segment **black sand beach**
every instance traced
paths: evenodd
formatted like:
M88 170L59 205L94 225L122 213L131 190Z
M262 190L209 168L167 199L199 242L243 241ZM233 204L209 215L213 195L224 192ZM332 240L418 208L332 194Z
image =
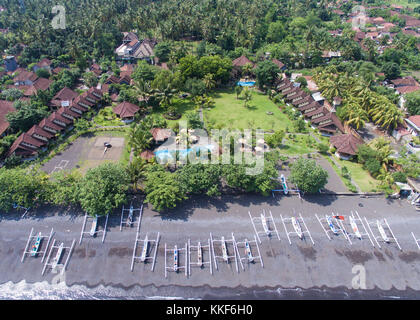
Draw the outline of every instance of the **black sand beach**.
M101 244L101 236L94 238L85 236L81 245L78 244L83 221L83 213L73 209L42 208L21 221L18 215L0 215L0 299L15 298L28 299L38 295L42 298L79 299L143 299L152 298L231 299L420 299L420 253L410 232L420 237L420 218L414 208L405 200L388 200L382 197L364 198L357 196L312 196L301 200L294 196L269 198L253 195L240 196L227 196L220 199L196 197L189 200L175 210L160 214L145 206L139 232L143 239L147 232L152 237L160 231L161 237L154 273L150 271L151 264L136 263L133 272L129 271L136 232L136 226L119 230L120 214L118 210L110 217L105 243ZM211 276L208 266L202 269L192 268L190 277L186 277L181 269L178 273L168 272L168 279L164 278L164 245L183 247L190 237L191 243L207 242L211 231L214 238L230 238L232 231L237 241L253 238L254 232L247 211L257 217L263 209L272 211L281 239L261 237L260 249L264 265L244 263L244 271L240 266L237 274L234 261L228 264L218 259L218 267ZM315 216L336 213L347 216L351 210L356 210L370 221L386 218L401 246L402 251L393 243L373 247L368 239L352 239L352 245L341 235L328 239ZM52 226L56 232L54 238L69 245L74 238L76 244L63 279L49 269L43 277L41 258L26 257L24 263L19 262L32 226L35 232L48 233ZM303 215L315 243L292 236L292 246L288 242L280 217L291 217L294 211ZM354 266L363 266L366 271L366 290L354 290L352 282L356 274L352 272ZM183 266L183 253L179 263Z

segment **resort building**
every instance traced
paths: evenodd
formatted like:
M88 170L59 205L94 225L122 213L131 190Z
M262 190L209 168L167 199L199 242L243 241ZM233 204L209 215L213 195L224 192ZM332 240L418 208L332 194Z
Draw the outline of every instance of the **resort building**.
M363 140L350 133L344 134L334 136L330 138L330 142L332 147L336 148L336 156L344 160L348 160L357 154L358 146L364 143Z
M411 134L413 136L420 136L420 115L416 115L414 116L410 116L409 118L405 119L406 125L407 123L408 130Z
M147 39L139 40L136 34L132 32L123 33L123 42L116 50L117 58L123 60L129 61L133 61L141 59L147 60L149 63L153 64L154 62L153 55L154 57L154 48L158 42L153 39Z
M6 116L8 113L16 111L16 110L13 106L13 102L2 100L0 100L0 137L4 136L9 128L10 125L6 118Z
M120 117L120 118L123 122L127 124L132 122L134 119L135 115L140 109L139 107L133 104L126 101L125 101L113 108L113 112Z

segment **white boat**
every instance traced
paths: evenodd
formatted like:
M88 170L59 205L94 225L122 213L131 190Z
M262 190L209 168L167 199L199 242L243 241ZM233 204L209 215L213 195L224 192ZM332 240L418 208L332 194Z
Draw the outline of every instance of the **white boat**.
M149 241L148 240L148 236L146 235L144 242L143 248L141 256L141 261L143 262L145 261L147 257L147 253Z
M350 224L355 235L360 239L362 238L361 234L360 233L356 223L353 217L351 216L349 216Z
M56 255L54 259L53 260L52 267L54 270L57 266L60 260L62 253L64 249L64 243L61 243L59 247L58 246L58 250Z
M378 219L377 221L377 226L381 236L385 242L389 242L389 239L382 225Z
M132 223L133 216L134 210L132 203L130 206L129 213L127 221L127 225L130 226Z
M38 235L34 244L32 247L32 251L31 256L36 256L38 252L40 245L40 244L42 240L41 231Z
M176 245L175 244L174 251L174 271L177 272L178 270L178 250Z
M338 230L333 223L332 217L327 215L326 214L326 219L329 226L331 230L334 234L338 234Z
M270 236L270 229L269 231L267 220L264 214L261 214L261 220L264 230L268 236L269 234Z
M291 219L293 227L294 227L296 233L299 237L300 238L302 239L303 235L302 230L298 221L295 217L292 217Z
M249 263L254 261L249 243L247 239L245 239L245 252L248 258Z
M227 263L228 261L228 257L226 244L225 239L223 236L221 240L222 244L222 250L223 258Z
M289 191L288 188L285 176L282 174L281 173L281 177L280 177L283 189L284 194L287 195Z
M90 231L90 235L93 237L95 235L97 227L98 219L98 218L96 215L92 223L92 226Z
M202 267L203 264L202 251L201 243L199 241L198 243L198 266L201 267Z

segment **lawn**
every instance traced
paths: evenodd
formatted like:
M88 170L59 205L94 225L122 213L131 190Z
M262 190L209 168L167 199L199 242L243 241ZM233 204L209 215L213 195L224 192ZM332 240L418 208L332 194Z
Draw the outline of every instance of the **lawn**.
M280 153L287 155L301 155L315 152L317 151L316 146L316 140L309 135L292 135L292 137L289 136L284 138L282 146L280 148Z
M172 100L172 104L182 116L179 119L175 120L169 120L165 118L167 122L169 128L170 128L175 125L178 121L187 121L186 116L187 111L191 111L195 110L195 106L191 98L187 98L183 99L179 98L175 98ZM160 108L156 108L153 112L153 114L164 116L162 115L167 111Z
M401 5L405 7L415 8L415 7L419 5L419 2L417 1L411 0L390 0L389 2L390 4Z
M124 124L112 110L114 108L111 106L107 106L99 111L97 115L94 117L93 121L100 126L123 126Z
M243 98L237 99L233 89L216 90L211 95L215 101L215 106L209 110L204 110L204 118L207 127L211 127L221 129L225 128L230 129L254 129L275 130L284 129L291 126L291 122L285 114L265 95L256 91L256 89L251 89L252 99L249 103L249 107L245 107ZM267 112L273 113L271 116Z
M373 192L377 191L377 186L378 188L379 181L373 178L367 171L363 169L362 165L355 162L350 161L340 160L336 158L336 160L340 165L342 167L346 166L348 169L352 178L359 187L362 192Z

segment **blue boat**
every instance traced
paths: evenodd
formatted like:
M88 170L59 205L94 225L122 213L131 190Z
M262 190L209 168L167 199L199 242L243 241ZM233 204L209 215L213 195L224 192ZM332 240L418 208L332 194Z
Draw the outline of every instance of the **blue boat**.
M280 178L281 180L281 182L283 189L284 194L287 195L289 191L288 188L285 176L282 174Z
M31 257L32 256L36 256L38 252L40 246L41 240L42 242L41 232L40 232L36 239L35 243L32 247Z

